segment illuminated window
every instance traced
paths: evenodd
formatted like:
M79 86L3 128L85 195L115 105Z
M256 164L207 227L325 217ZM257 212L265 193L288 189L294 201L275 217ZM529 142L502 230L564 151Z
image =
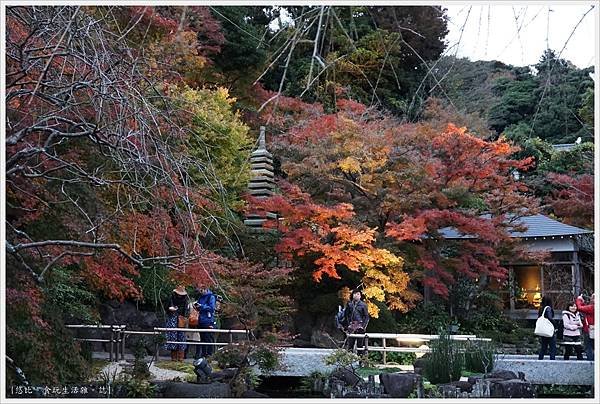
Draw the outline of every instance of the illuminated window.
M541 289L542 283L541 270L539 266L519 266L514 268L514 289L515 309L538 309L540 304L542 291Z

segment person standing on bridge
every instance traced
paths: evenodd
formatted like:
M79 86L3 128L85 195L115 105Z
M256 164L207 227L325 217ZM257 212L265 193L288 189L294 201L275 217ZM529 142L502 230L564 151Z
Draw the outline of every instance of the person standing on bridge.
M577 360L583 360L582 346L581 345L580 338L581 330L583 326L580 315L577 310L577 306L575 302L571 302L566 310L563 311L563 340L565 344L564 360L568 360L574 348L577 356Z
M209 288L200 289L200 295L194 307L199 311L199 315L198 328L203 329L213 329L216 327L215 310L216 310L217 298ZM214 345L197 345L196 348L195 359L199 359L201 357L205 358L213 354L214 349ZM200 342L210 344L214 343L214 333L210 332L200 332Z
M166 324L165 328L185 328L187 319L189 315L188 302L188 294L183 285L178 285L176 289L173 290L168 303L168 310ZM186 336L184 331L166 331L166 341L173 341L165 344L165 349L171 352L171 360L176 361L183 361L185 353L186 343ZM179 342L177 344L173 342Z
M556 350L556 328L552 337L548 337L540 336L541 348L539 352L538 359L541 360L543 359L549 348L549 355L551 360L555 360ZM554 326L554 312L552 306L552 299L548 296L544 296L541 301L538 315L540 318L543 314Z
M593 361L594 359L594 347L595 325L594 312L595 294L592 293L589 304L585 304L583 296L581 295L577 297L575 302L579 311L584 314L583 327L584 342L587 359Z
M366 303L361 300L362 294L361 289L355 289L352 293L352 298L347 305L344 312L344 324L347 325L347 334L364 334L369 321L369 316ZM359 348L364 348L364 337L348 337L346 345L347 349L352 350L356 342L358 353L361 356L365 354L365 350Z

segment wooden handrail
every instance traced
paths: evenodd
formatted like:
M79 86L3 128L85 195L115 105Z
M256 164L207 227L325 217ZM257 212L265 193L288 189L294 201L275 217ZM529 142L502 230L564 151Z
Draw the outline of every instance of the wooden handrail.
M224 333L248 334L250 330L228 329L214 329L184 328L176 328L158 327L154 327L154 331L171 331L194 332L201 332Z

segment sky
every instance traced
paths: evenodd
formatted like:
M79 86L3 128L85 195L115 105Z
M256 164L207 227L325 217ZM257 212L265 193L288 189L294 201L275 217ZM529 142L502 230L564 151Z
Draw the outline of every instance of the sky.
M498 60L508 64L521 66L536 64L547 45L558 54L565 44L575 26L591 5L599 2L591 2L587 4L545 4L521 2L513 5L499 4L482 5L469 3L462 4L452 3L441 4L447 9L449 34L446 38L448 45L447 54L454 55L456 51L458 57L467 57L472 60ZM593 65L595 60L595 49L599 46L595 31L596 7L582 21L573 34L560 57L569 60L580 68ZM461 39L461 29L464 25L464 31ZM517 36L517 26L521 28Z

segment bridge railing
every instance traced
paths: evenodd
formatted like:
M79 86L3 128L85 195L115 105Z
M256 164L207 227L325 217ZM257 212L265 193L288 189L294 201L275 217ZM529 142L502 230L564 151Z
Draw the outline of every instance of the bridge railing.
M201 332L205 333L224 334L228 335L229 342L203 342L196 340L189 340L185 342L167 340L167 341L155 343L155 361L158 361L160 348L160 344L168 343L173 344L205 345L222 346L231 344L235 344L234 335L244 335L246 339L250 339L250 331L237 329L216 329L210 328L206 329L190 328L179 328L155 327L150 331L126 330L126 325L111 325L99 324L95 325L81 324L70 324L65 327L72 329L91 329L101 331L110 331L110 336L107 338L73 338L76 340L88 342L100 342L109 344L109 361L116 361L125 359L125 342L127 337L131 335L161 335L165 332L170 331L179 331L191 333Z
M368 351L378 352L382 352L383 356L383 363L387 365L387 352L400 352L425 353L430 352L430 348L426 344L432 340L439 339L440 335L416 334L403 334L381 333L363 333L359 334L348 334L346 337L364 338L363 347L358 349L356 340L352 351L364 350L368 355ZM484 341L488 342L492 339L486 338L479 338L475 335L450 335L449 339L460 341ZM422 344L418 347L406 346L389 346L387 343L388 340L394 340L400 345L411 345ZM368 345L371 340L381 340L381 345Z

